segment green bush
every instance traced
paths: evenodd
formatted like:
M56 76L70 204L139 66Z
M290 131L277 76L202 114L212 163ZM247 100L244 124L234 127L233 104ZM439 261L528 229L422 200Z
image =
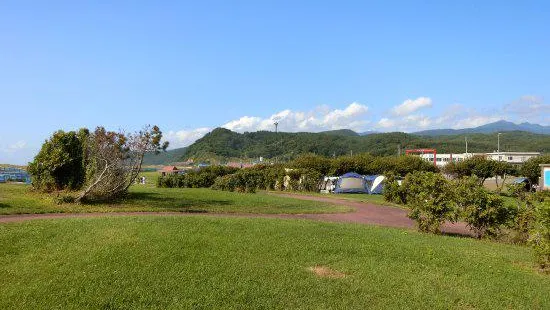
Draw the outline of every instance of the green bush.
M487 191L483 186L479 185L477 178L473 177L463 178L453 182L454 192L454 199L461 214L462 218L475 233L478 238L486 236L496 236L500 231L501 227L509 221L512 214L509 209L505 207L503 199L498 195Z
M445 179L440 173L426 172L414 172L407 175L402 185L404 193L406 196L406 204L410 209L408 217L416 221L420 231L435 233L440 233L440 226L446 221L456 221L457 217L457 211L453 199L453 191L450 182Z
M159 177L157 184L158 187L162 187L201 188L208 188L213 185L217 177L234 173L238 170L237 168L221 166L211 166L202 168L196 171L190 171L184 174L172 174Z
M32 181L33 187L39 190L49 192L56 190L77 190L81 188L85 181L85 168L84 155L85 141L89 134L88 129L82 129L78 132L72 131L68 132L60 131L55 132L42 146L40 151L35 157L33 162L29 163L28 170L32 177Z
M547 272L550 272L550 203L546 202L538 205L535 214L535 222L529 241L534 250L536 260L541 269Z
M384 187L383 194L385 201L398 204L406 204L406 198L404 197L404 193L401 187L398 182L395 174L390 173L385 175Z

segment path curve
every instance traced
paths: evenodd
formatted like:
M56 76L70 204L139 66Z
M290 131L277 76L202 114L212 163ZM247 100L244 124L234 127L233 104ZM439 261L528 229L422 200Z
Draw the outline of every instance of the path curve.
M200 216L237 217L275 218L290 219L304 219L325 221L332 222L342 222L364 224L414 229L416 223L407 217L407 211L403 209L395 207L378 205L333 197L324 197L304 195L303 194L273 193L268 194L285 197L348 206L354 208L355 212L342 213L312 214L262 214L228 213L199 213L177 212L117 212L95 213L60 213L30 214L0 215L0 223L20 222L29 220L38 219L79 218L116 216ZM472 235L471 231L468 229L464 223L445 223L442 228L442 232L453 234Z
M298 216L304 218L338 222L346 222L378 225L383 226L410 228L416 228L416 223L407 216L407 211L397 207L379 205L334 197L322 197L299 194L281 193L269 193L274 195L291 198L343 205L355 208L356 212L325 214L302 214ZM444 233L466 235L473 235L470 229L463 222L453 223L447 222L441 228Z

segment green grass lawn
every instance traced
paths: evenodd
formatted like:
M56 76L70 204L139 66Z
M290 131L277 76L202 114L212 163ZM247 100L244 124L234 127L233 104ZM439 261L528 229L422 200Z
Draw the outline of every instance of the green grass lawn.
M145 217L40 220L18 223L0 224L0 309L293 309L550 309L550 276L540 274L534 269L529 248L470 239L424 234L397 229L362 225L342 224L298 220L197 217ZM319 276L310 271L309 267L323 267L331 277Z
M52 196L30 191L30 186L19 184L0 184L0 214L4 214L76 212L116 212L139 211L165 211L188 212L239 213L287 214L306 213L326 213L349 212L351 208L324 203L279 197L262 193L251 194L227 192L205 189L155 188L152 184L132 186L128 197L116 203L106 204L81 205L72 203L57 204Z

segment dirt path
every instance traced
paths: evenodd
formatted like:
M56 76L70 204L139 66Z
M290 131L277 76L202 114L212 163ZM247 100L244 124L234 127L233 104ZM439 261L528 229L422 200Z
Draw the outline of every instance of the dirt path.
M348 206L355 208L357 212L328 214L307 214L297 215L296 217L329 221L340 222L346 222L378 225L383 226L410 228L415 228L415 222L407 217L407 211L403 209L395 207L378 205L333 197L324 197L294 194L278 194L273 193L274 195L305 200L309 200ZM464 223L445 223L442 228L443 232L452 234L471 235L471 232Z
M242 214L220 213L196 213L174 212L122 212L100 213L66 213L32 214L0 215L0 223L19 222L36 219L77 218L96 217L119 216L141 216L145 215L162 216L209 216L242 217L277 218L290 219L305 219L336 222L342 222L366 224L414 229L416 224L407 217L407 211L396 207L384 206L331 197L322 197L297 194L288 194L270 193L274 195L298 199L316 201L352 207L356 209L356 212L325 214ZM466 235L471 235L470 230L466 227L464 223L446 223L441 229L446 233Z

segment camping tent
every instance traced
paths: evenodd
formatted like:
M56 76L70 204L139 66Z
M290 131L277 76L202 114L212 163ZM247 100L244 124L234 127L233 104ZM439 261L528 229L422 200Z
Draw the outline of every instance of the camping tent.
M354 172L350 172L340 176L337 182L336 187L334 190L334 193L369 193L369 185L363 176L358 174Z
M370 194L382 194L383 190L383 185L385 178L383 175L378 175L374 180L370 189Z
M512 182L515 184L523 184L523 186L524 190L528 191L530 190L530 186L529 179L524 177L519 177L521 178L517 178Z

